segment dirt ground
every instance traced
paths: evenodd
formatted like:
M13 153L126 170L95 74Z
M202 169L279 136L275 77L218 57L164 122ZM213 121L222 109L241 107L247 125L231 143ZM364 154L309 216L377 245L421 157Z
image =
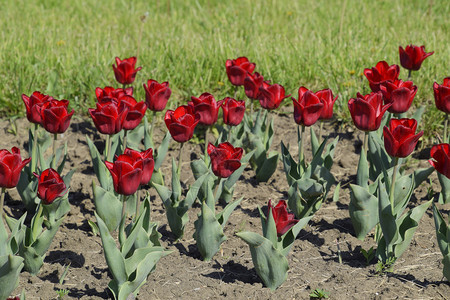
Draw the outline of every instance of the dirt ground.
M332 172L342 186L338 202L331 202L332 190L327 200L306 227L300 232L288 257L289 267L288 279L274 292L264 287L253 267L249 247L234 234L239 231L246 230L262 233L257 206L266 208L269 199L275 200L286 199L288 187L281 160L275 175L266 183L257 183L252 170L248 167L236 185L235 198L245 198L231 216L225 231L228 239L223 245L223 256L219 253L209 262L203 262L192 237L196 215L201 210L197 203L189 213L190 220L183 239L176 243L168 226L162 202L154 189L150 189L152 206L152 220L158 222L163 245L174 252L159 261L155 272L148 277L148 282L141 288L138 299L277 299L307 299L313 290L319 288L330 293L329 299L450 299L450 284L442 275L442 257L437 244L431 208L424 216L409 248L396 263L393 274L381 276L375 275L375 265L368 265L360 251L361 247L367 249L375 245L371 237L362 242L355 238L348 211L350 198L348 184L354 182L362 136L361 132L333 124L326 124L323 136L340 136L335 156L335 161ZM96 131L90 119L74 119L68 131L59 139L68 142L69 161L63 174L75 166L77 170L72 179L69 197L71 210L53 241L40 273L36 277L24 272L20 275L20 284L13 294L18 294L25 288L27 300L42 299L56 299L58 289L67 289L70 293L63 299L107 299L111 297L107 285L110 279L99 236L94 236L87 221L95 221L91 182L95 178L85 137L87 135L100 146L103 139ZM11 127L8 120L0 120L1 135L0 149L16 146L22 150L22 156L27 158L26 149L29 124L26 119L17 119L17 136L7 131ZM291 153L297 153L296 125L291 114L275 116L275 136L272 148L280 152L280 138L286 144L290 142ZM199 145L189 144L183 153L182 179L186 182L192 182L193 176L189 167L189 160L201 151ZM6 198L6 212L17 217L25 211L15 189L10 189ZM412 206L425 202L429 183L424 183L413 193ZM415 152L413 166L427 167L427 148ZM173 141L171 150L163 165L163 172L170 171L169 157L178 154L178 145ZM166 129L162 122L157 129L155 143L159 144ZM71 264L63 284L59 285L59 279L64 271L64 265ZM434 191L441 190L434 172L432 177ZM449 215L450 205L439 206L444 215ZM311 159L310 148L306 145L306 158ZM342 264L338 259L338 244L341 252Z

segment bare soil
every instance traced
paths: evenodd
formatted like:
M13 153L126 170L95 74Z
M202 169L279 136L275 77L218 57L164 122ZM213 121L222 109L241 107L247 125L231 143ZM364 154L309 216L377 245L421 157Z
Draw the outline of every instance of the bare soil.
M320 288L330 293L330 299L450 299L450 284L442 275L442 257L437 245L431 208L424 216L409 248L395 264L394 272L387 275L375 275L375 264L368 265L360 250L376 246L370 236L362 242L355 238L348 211L348 205L350 200L348 184L354 182L362 137L361 132L327 123L322 136L340 136L332 172L342 185L339 201L332 203L330 191L329 198L307 226L300 233L288 257L290 268L288 278L274 293L264 286L254 270L248 246L234 234L242 229L261 233L261 227L257 206L266 207L268 200L286 199L288 187L281 160L275 175L266 183L257 183L252 170L248 167L236 185L235 198L245 197L231 217L225 231L228 239L223 245L223 254L218 253L211 262L203 262L192 237L194 230L193 224L200 209L197 203L189 213L190 219L183 240L176 242L168 226L162 202L154 189L149 188L152 204L152 220L158 222L163 245L174 252L161 259L154 273L150 274L147 283L141 288L138 299L264 299L308 299L313 289ZM95 221L91 183L95 178L85 137L87 135L101 148L104 139L97 132L89 119L73 120L69 129L60 140L68 142L69 159L64 174L72 168L78 169L72 179L69 198L72 208L51 245L43 267L37 277L22 271L19 285L14 294L19 294L25 288L27 300L40 299L57 299L57 290L65 288L70 292L64 299L109 299L111 295L107 287L110 277L102 249L100 237L93 235L87 220ZM289 114L275 116L275 139L272 147L279 152L281 139L290 146L291 153L297 153L296 125ZM0 121L1 134L0 149L16 146L26 150L29 122L21 118L17 122L17 135L9 133L10 123L6 120ZM192 182L193 177L188 163L202 151L199 145L189 144L183 153L182 177L184 182ZM15 189L10 189L6 198L6 213L19 217L25 210ZM429 149L416 150L411 168L426 167ZM412 206L427 201L426 195L430 184L424 183L413 193ZM178 154L178 146L175 142L163 165L163 172L170 172L170 157ZM161 122L157 131L155 143L159 144L166 129ZM63 284L59 285L59 279L64 271L64 265L71 264ZM441 190L434 172L432 178L434 192ZM450 205L439 206L444 215L449 215ZM306 148L307 159L311 157L309 144ZM342 259L341 264L338 258L338 246ZM22 149L22 156L27 157L26 151Z

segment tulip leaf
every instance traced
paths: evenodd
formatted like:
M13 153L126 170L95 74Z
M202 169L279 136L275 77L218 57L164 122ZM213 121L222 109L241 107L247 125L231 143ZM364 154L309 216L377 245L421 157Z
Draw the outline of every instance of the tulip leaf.
M267 239L272 243L274 247L277 245L278 241L277 230L276 225L273 214L271 209L268 209L268 215L266 219L265 217L265 225L267 226L263 226L263 236Z
M198 178L196 180L193 185L190 186L185 198L182 202L180 206L185 207L188 209L192 206L196 199L201 187L205 181L209 179L209 173L204 174Z
M393 249L391 247L396 243L399 238L399 228L397 227L395 213L394 215L393 209L389 200L389 197L386 191L385 185L380 181L378 187L378 208L380 225L383 233L383 237L385 241L387 248L387 258L394 253L391 253Z
M228 220L228 219L237 206L238 206L243 199L243 197L242 196L239 200L229 203L220 213L216 215L216 218L221 225L224 230L224 228L225 226Z
M25 166L21 173L18 183L16 187L19 194L27 210L30 214L34 214L36 210L37 205L40 201L37 195L37 191L38 179L34 176L29 177L27 173L28 167L29 166Z
M363 241L365 237L379 221L378 213L378 199L366 189L357 185L350 184L350 188L351 192L350 194L351 198L349 206L349 212L355 232L357 238Z
M438 172L437 175L440 183L441 189L441 193L440 191L441 196L439 200L441 204L445 204L450 203L450 179L448 178L444 175Z
M294 182L290 187L288 191L288 203L289 207L294 213L297 219L301 219L308 216L313 215L316 211L320 209L322 203L324 198L324 193L325 193L323 185L313 179L308 178L304 178Z
M63 171L64 167L67 157L67 142L65 142L64 145L64 150L62 160L57 169L57 171L60 175ZM57 162L61 159L60 158L62 151L62 147L58 149L56 153L56 157L55 161Z
M333 163L334 153L337 146L338 140L339 142L339 137L337 136L333 141L327 145L325 152L323 156L324 163L324 167L330 171L332 167Z
M122 300L126 300L132 293L136 294L139 289L145 282L149 274L154 271L157 262L163 257L171 253L171 251L165 251L162 249L155 249L144 256L139 252L139 259L140 257L139 263L136 267L136 271L129 276L134 279L126 282L119 288L117 299Z
M139 216L137 220L133 225L129 233L123 243L121 243L121 252L123 257L127 257L127 255L132 248L138 236L140 229L142 229L143 219L144 221L143 215L146 211L145 207L143 213Z
M144 135L144 124L141 122L138 126L133 129L128 131L127 136L127 148L129 148L137 150L139 149L143 139Z
M19 251L19 255L23 258L24 265L24 269L28 272L33 275L37 275L39 271L43 264L43 257L36 253L35 249L33 247L29 246L25 246L21 245L21 247Z
M281 142L281 147L282 157L284 168L288 183L290 187L294 181L300 179L300 176L297 163L294 160L290 154L288 148L283 144L285 143Z
M114 231L119 225L122 218L122 203L120 200L113 192L105 190L106 189L96 185L93 181L92 185L93 189L94 202L97 212L102 219L105 223L107 227L110 232Z
M381 140L380 136L378 136L376 132L369 132L368 143L368 154L367 158L370 163L370 180L375 181L382 172L390 168L392 160L387 153L384 146L384 142Z
M170 132L167 132L162 141L160 145L156 151L154 161L155 161L155 165L154 166L155 170L159 170L166 156L170 142L171 138Z
M415 182L414 189L416 188L430 176L434 171L434 167L430 167L428 168L423 168L415 170L414 171L414 180Z
M335 188L333 195L333 202L339 202L340 190L341 186L341 182L339 182L337 186Z
M112 178L109 171L104 163L98 150L94 144L87 135L86 138L90 152L91 157L92 159L94 171L100 184L102 188L108 190L108 191L113 190L113 185Z
M221 224L217 220L215 214L207 204L206 202L202 202L201 214L199 215L198 219L194 222L195 230L193 237L197 243L197 247L204 260L207 261L211 260L214 255L219 251L221 245L226 239Z
M445 220L441 213L437 208L435 204L433 204L433 212L435 224L436 234L438 243L441 253L445 256L450 255L450 223L447 225Z
M280 156L278 152L273 151L269 153L267 158L264 161L262 165L257 170L256 177L259 182L265 182L269 180L269 179L273 174L276 170L278 162Z
M359 161L357 169L356 180L357 185L366 188L368 187L369 175L369 169L366 155L364 149L362 149L360 155Z
M277 247L286 258L297 236L300 232L307 224L313 217L313 215L309 216L301 219L293 226L282 236L281 237Z
M117 283L119 287L121 285L127 281L127 276L125 262L124 258L119 250L116 245L115 241L111 235L105 223L99 215L98 216L96 211L94 213L96 217L99 229L104 251L105 258L108 265L110 271L114 279Z
M425 110L426 106L421 106L417 107L412 117L411 118L415 119L417 122L417 126L419 126L421 122L422 116Z
M65 218L61 218L54 223L55 224L50 224L50 227L43 231L40 235L32 245L36 252L40 257L45 256L45 255L47 251L50 246L53 239L64 219Z
M395 182L394 193L394 214L398 217L402 214L404 210L407 206L409 202L415 186L414 174L409 174L411 175L402 176L398 178Z
M258 275L266 286L273 290L279 287L287 278L288 262L285 256L275 248L271 241L253 232L240 232L235 234L246 242L250 248L253 264Z
M4 255L0 256L0 299L7 299L19 284L19 276L22 269L24 265L22 257L17 256L11 255Z
M111 148L108 154L108 156L106 160L112 162L114 158L115 155L118 155L117 156L123 153L122 149L123 147L122 143L124 136L124 134L125 130L121 130L120 132L111 136Z

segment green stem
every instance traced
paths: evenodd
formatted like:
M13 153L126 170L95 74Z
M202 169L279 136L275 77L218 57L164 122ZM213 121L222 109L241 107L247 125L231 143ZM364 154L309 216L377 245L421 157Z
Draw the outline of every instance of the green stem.
M319 134L318 138L319 146L322 142L322 136L323 126L323 122L322 120L320 121Z
M122 87L124 91L126 88L126 84L123 84Z
M208 126L205 132L204 140L205 140L204 148L204 152L205 158L207 154L208 142L208 132L210 131L211 127L212 126Z
M55 133L54 135L52 151L52 161L51 166L54 170L56 167L56 146L57 138L57 134Z
M235 100L237 95L238 90L238 86L235 86L234 97Z
M121 195L122 201L122 219L126 218L126 202L127 202L126 200L127 196L125 195Z
M111 149L111 144L112 142L111 135L108 134L106 138L106 142L104 154L104 160L107 161L108 161L109 156Z
M368 149L368 138L369 132L366 131L364 137L363 145L363 149L365 153L367 159Z
M411 78L412 70L408 70L408 80L412 79Z
M180 143L180 148L178 158L178 166L177 171L179 177L180 175L181 170L182 158L182 149L184 145L184 143Z
M150 128L150 137L152 141L152 145L153 143L153 135L155 124L156 115L156 111L152 111L151 118L152 118Z
M448 132L448 114L446 114L446 116L444 126L444 143L448 143L449 141L449 137L447 136Z
M136 193L136 210L135 217L133 218L137 219L139 215L140 203L140 191L141 189L139 188Z
M124 130L123 146L123 150L122 153L124 153L127 146L127 140L128 130Z
M38 137L38 132L39 126L38 124L34 124L33 141L32 149L32 153L31 158L32 156L31 165L31 174L35 172L37 168L38 156L37 157Z
M397 172L398 164L399 157L395 157L394 162L394 166L392 178L390 189L389 199L391 204L392 213L394 214L394 198L395 184Z
M3 221L3 217L4 211L3 211L5 195L6 193L6 188L4 187L3 186L1 190L0 203L0 218L2 223Z
M303 125L298 125L301 126L300 136L299 147L299 165L301 166L300 168L301 170L300 175L302 175L305 168L306 168L306 164L304 160L304 141L303 143L305 131L305 126Z

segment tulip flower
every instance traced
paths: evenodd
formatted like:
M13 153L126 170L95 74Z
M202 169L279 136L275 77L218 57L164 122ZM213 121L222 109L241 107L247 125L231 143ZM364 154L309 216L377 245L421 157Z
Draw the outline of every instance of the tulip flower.
M436 107L447 114L450 114L450 77L448 77L443 80L443 84L441 85L440 85L435 82L433 85L434 95Z
M426 53L425 50L425 46L408 45L404 50L402 46L399 46L399 50L400 60L401 65L406 69L415 71L420 69L422 63L427 57L431 56L434 52Z
M128 150L128 152L118 156L114 163L105 160L105 164L112 176L114 188L118 194L126 195L130 195L134 194L137 190L140 184L142 179L143 169L143 161L141 157L136 155L132 155Z
M147 85L143 84L144 89L145 93L147 108L152 111L162 111L164 110L169 99L171 95L171 90L168 82L159 83L151 78L147 83Z
M117 66L116 65L112 65L114 72L116 80L120 83L124 85L130 84L134 82L136 75L137 72L143 68L141 67L135 68L136 63L138 58L134 57L127 58L123 60L117 57L115 59Z
M233 147L230 143L226 142L219 144L216 148L213 144L209 143L207 149L208 154L211 159L212 170L215 175L221 178L227 178L236 170L241 166L241 160L243 153L243 149L239 147Z
M226 62L226 69L227 75L231 83L236 86L240 86L244 85L244 80L249 73L252 74L255 68L255 63L251 63L246 57L240 57L233 60L228 59Z
M384 143L386 151L390 156L399 158L406 157L410 155L414 149L418 141L423 134L423 130L416 135L417 121L414 119L410 119L405 118L401 119L391 119L389 123L389 127L385 126L383 129Z
M268 84L267 86L263 85L261 85L259 91L261 92L258 96L258 100L259 100L262 107L266 109L270 110L278 108L281 103L284 99L289 97L291 95L285 95L285 91L284 87L278 84L274 84L272 85Z
M152 176L154 169L153 149L151 148L148 149L142 152L136 151L129 148L125 148L124 154L131 156L136 161L140 159L142 160L142 176L140 184L143 185L148 184Z
M232 98L228 97L226 97L223 101L222 106L224 122L225 124L233 126L236 126L240 124L244 116L245 112L245 101L238 101Z
M430 154L430 158L429 162L437 171L445 176L450 179L450 145L447 143L442 143L444 144L440 144L434 145L431 149Z
M40 91L34 91L30 97L26 96L28 95L22 94L22 98L24 102L26 107L26 111L27 119L31 122L37 124L41 124L42 120L40 113L40 107L46 102L53 99L51 96L45 95L39 92Z
M355 125L358 129L365 131L375 131L380 127L381 121L385 112L392 104L383 105L383 99L381 92L373 92L369 94L364 96L357 92L357 98L351 98L348 103L348 107L352 118Z
M294 119L297 124L306 126L310 126L314 124L320 117L324 108L324 104L318 96L310 91L306 88L302 86L298 91L298 100L292 98L294 106Z
M190 106L185 106L185 105L177 108L175 111L171 110L166 111L164 120L167 127L173 139L179 143L183 143L191 139L193 135L195 127L199 122L200 118L198 114L194 114L194 109Z
M43 204L49 205L57 198L63 196L68 190L63 180L56 170L50 168L45 170L39 175L35 174L36 177L38 177L38 188L37 193L38 197L42 200Z
M276 228L278 237L280 237L287 232L290 228L296 224L299 220L295 219L295 215L292 213L288 213L287 209L287 205L285 200L280 200L276 206L274 208L272 205L271 200L269 200L268 207L269 213L271 210L276 226Z
M380 84L386 80L391 81L397 80L399 75L400 70L399 66L395 64L390 66L388 64L386 61L380 61L375 66L370 69L366 68L364 71L364 75L365 75L369 82L370 87L373 92L377 92L380 91Z
M123 123L123 128L126 130L132 130L138 126L145 114L147 107L144 101L138 102L131 96L124 95L120 98L119 105L122 109L120 110L124 111L126 106L127 112L125 119Z
M387 104L392 103L391 107L387 110L392 113L397 113L397 114L406 112L410 107L415 96L417 92L417 86L413 85L413 81L394 80L396 81L385 81L380 85L380 89L384 97L384 103Z
M247 74L247 75L244 80L244 87L246 96L250 99L258 99L258 97L260 93L260 88L262 85L265 89L266 88L270 85L269 81L264 81L264 78L257 72L253 73L255 74Z
M11 148L11 152L5 149L0 150L0 188L13 188L17 185L20 178L20 173L24 166L30 162L31 158L24 159L23 161L20 154L20 150L16 147ZM0 210L0 214L2 213Z
M89 112L93 120L95 126L100 133L110 135L116 134L122 130L124 125L125 119L127 116L128 111L128 107L124 106L124 105L119 107L117 100L109 99L103 99L102 102L96 103L96 109L89 108Z
M127 89L119 88L115 89L115 88L108 86L107 86L103 89L97 87L95 91L98 102L105 98L108 98L119 99L123 96L127 95L129 96L133 96L133 87L125 88Z
M199 123L201 125L211 126L217 121L219 109L223 101L216 101L212 94L208 93L202 93L199 98L191 96L192 101L189 102L189 106L191 106L196 114L198 114L200 118Z
M69 114L68 109L69 101L65 100L60 100L52 99L47 101L39 108L43 127L49 132L54 134L61 133L65 132L69 126L71 118L74 112L73 109Z

